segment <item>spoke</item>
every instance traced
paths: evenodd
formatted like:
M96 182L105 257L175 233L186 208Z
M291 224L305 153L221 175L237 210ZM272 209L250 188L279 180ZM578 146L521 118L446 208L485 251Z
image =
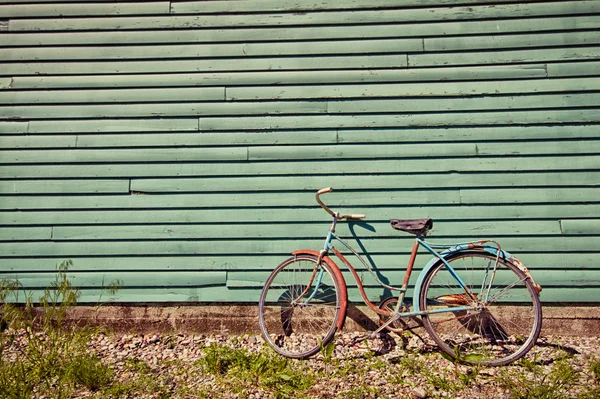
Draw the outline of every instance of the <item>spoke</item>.
M526 279L526 278L522 280L518 280L507 286L495 294L494 295L491 299L488 300L488 303L494 302L498 297L509 290L514 287L519 283L521 283L525 281Z

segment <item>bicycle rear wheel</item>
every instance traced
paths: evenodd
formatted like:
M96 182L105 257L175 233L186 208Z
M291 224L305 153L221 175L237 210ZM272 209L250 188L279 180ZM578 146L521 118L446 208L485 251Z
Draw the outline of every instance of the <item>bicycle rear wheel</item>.
M475 296L471 297L460 286L442 261L438 261L425 277L420 293L419 300L420 309L427 313L422 317L425 328L442 350L462 362L495 366L508 364L524 356L534 345L540 333L542 318L539 298L532 282L519 268L507 261L499 260L498 267L486 301L486 295L496 260L495 256L479 251L463 251L445 258ZM438 313L437 312L466 306L471 309Z
M337 329L337 324L340 313L340 288L337 280L330 267L324 262L317 266L317 257L307 255L297 255L281 263L271 274L264 285L259 302L259 323L262 334L266 341L281 355L292 358L302 359L312 356L332 340Z

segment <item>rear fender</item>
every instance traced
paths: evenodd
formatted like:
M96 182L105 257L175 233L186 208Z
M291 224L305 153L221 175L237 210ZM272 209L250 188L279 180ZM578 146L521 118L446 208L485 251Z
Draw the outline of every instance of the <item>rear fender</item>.
M481 245L474 246L469 244L467 245L458 245L441 252L440 254L443 259L462 251L480 251L491 255L495 257L499 255L500 259L511 263L524 273L527 278L531 281L538 295L542 291L542 287L535 282L530 272L521 261L509 253L495 246ZM421 311L419 304L419 298L422 286L425 278L431 269L438 263L439 259L435 257L428 262L419 275L414 289L413 304L413 309L416 311Z
M346 317L348 301L347 294L347 287L343 276L339 268L335 262L328 256L325 256L321 259L329 265L334 275L338 282L340 290L339 294L340 298L340 310L341 312L337 322L337 326L340 331L343 328ZM320 254L320 251L310 250L298 250L291 253L294 255L309 255L318 258Z

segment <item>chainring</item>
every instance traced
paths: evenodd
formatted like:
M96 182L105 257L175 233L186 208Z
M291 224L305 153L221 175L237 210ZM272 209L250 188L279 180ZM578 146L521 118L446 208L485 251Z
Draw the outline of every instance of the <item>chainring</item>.
M403 318L407 320L398 319L389 324L384 328L390 331L399 334L416 327L420 327L422 324L418 318L411 318L409 319ZM398 297L388 297L380 302L379 307L380 309L389 311L394 312L396 308L398 301ZM388 316L379 315L379 324L380 326L387 322L390 317ZM402 313L410 311L410 307L405 303L403 303L400 309ZM411 320L415 321L415 323L410 323Z

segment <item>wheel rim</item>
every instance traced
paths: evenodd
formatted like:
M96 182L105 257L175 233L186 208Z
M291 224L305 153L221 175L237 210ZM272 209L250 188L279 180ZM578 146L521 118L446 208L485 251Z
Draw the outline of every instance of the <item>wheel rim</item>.
M313 355L331 340L336 330L336 323L340 306L337 281L327 266L320 266L310 287L307 287L316 265L316 260L311 257L298 257L290 259L279 266L272 274L266 284L261 295L260 306L260 325L264 337L271 346L282 355L295 358L303 358ZM317 287L319 271L323 270L320 282Z
M524 355L535 342L539 334L541 319L541 313L539 301L531 283L521 271L511 264L500 262L486 302L487 289L481 287L486 267L493 267L496 261L496 257L480 254L459 255L449 259L451 265L464 282L476 295L470 296L462 289L442 264L432 269L425 281L420 302L421 309L429 313L423 318L426 326L432 337L445 352L463 362L496 365L508 364ZM470 310L465 310L452 313L431 313L437 310L470 306Z

